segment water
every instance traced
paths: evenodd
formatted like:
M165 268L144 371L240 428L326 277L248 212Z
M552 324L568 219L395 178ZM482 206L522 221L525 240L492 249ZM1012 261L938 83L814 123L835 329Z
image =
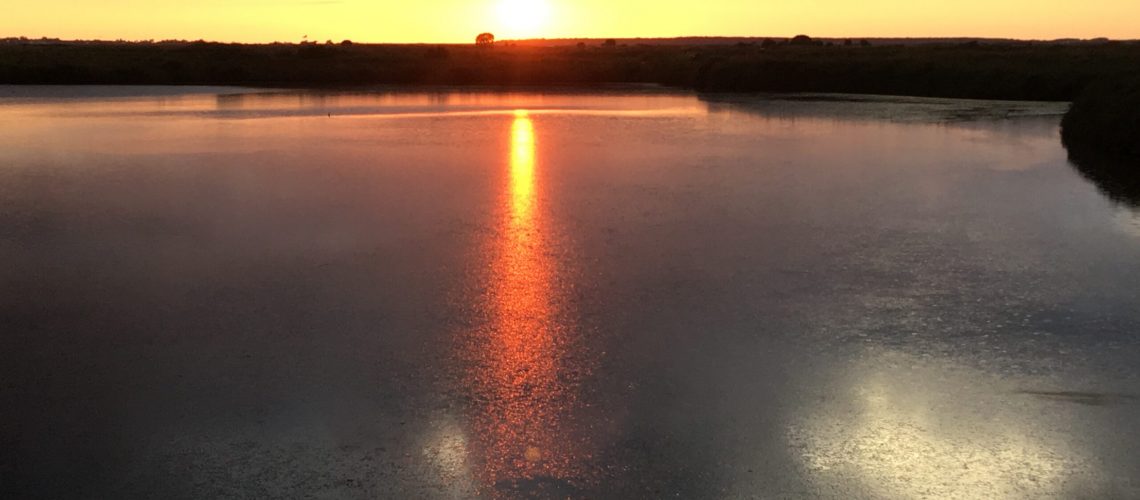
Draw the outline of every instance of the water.
M1140 391L1140 215L1106 196L1069 165L1058 137L1059 105L817 96L777 99L632 91L563 93L423 92L332 93L223 89L5 88L0 93L0 313L0 492L43 497L348 497L1011 498L1140 496Z

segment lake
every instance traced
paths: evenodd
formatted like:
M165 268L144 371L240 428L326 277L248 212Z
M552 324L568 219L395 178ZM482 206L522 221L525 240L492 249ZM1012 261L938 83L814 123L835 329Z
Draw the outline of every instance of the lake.
M320 497L325 498L1049 498L1140 497L1140 211L1107 195L1070 164L1057 132L1064 104L837 96L706 96L641 88L587 91L261 91L234 88L0 87L0 403L0 496L110 498Z

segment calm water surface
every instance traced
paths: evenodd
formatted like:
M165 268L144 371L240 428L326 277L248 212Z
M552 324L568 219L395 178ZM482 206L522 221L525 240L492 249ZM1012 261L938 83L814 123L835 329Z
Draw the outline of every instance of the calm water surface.
M1140 212L1112 201L1070 166L1058 139L1059 105L814 96L786 99L637 92L562 93L422 92L252 92L239 89L0 87L0 433L0 494L52 498L391 497L690 498L1140 498Z

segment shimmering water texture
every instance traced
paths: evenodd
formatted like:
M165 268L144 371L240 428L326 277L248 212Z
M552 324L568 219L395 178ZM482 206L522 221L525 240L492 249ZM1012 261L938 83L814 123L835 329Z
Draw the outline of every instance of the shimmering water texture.
M10 498L1140 498L1140 297L1140 219L1134 207L1112 201L1068 163L1057 132L1064 105L840 96L704 96L656 91L538 92L301 92L214 88L2 87L0 102L0 369L0 496Z

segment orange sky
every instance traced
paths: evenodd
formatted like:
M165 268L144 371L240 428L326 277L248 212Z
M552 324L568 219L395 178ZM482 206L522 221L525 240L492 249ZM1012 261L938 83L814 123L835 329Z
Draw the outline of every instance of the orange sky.
M0 18L0 36L58 37L68 39L200 39L247 42L298 41L305 35L315 41L351 39L360 42L470 42L478 32L492 31L500 38L549 37L654 37L694 35L757 36L788 36L800 33L824 37L971 36L1025 38L1140 38L1140 0L735 0L451 0L38 0L9 2ZM546 20L509 18L498 5L508 2L545 2Z

